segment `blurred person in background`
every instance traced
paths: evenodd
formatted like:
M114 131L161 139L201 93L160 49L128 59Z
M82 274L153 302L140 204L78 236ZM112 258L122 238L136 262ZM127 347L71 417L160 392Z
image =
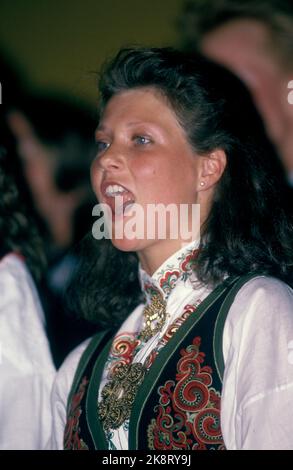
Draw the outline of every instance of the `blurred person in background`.
M46 333L45 319L35 284L39 282L45 266L45 259L42 243L34 222L23 202L22 198L11 172L11 158L5 154L4 150L0 148L0 311L0 345L1 351L0 374L0 418L1 422L0 433L0 449L41 449L46 441L50 432L51 420L49 408L51 386L55 375L55 370Z
M78 227L78 234L73 230L76 229L74 217L77 208L88 202L92 196L89 179L88 169L92 157L93 137L95 123L91 116L77 106L64 99L53 96L42 97L30 96L21 103L21 108L15 107L9 111L7 120L11 131L16 140L18 153L23 165L24 174L29 186L35 206L46 225L48 232L46 249L50 260L53 259L73 244L79 238L80 232L86 232L90 222L84 220L85 229Z
M45 282L42 286L42 299L47 313L49 328L49 335L56 365L60 364L67 353L78 343L92 332L90 326L81 320L68 319L65 310L63 293L69 281L77 261L77 255L71 250L92 227L92 209L94 201L89 178L89 168L93 154L95 121L89 112L76 103L62 97L50 95L46 96L29 96L18 105L14 105L7 113L7 122L10 130L15 139L18 155L22 163L24 175L29 187L35 208L43 223L43 236L49 265Z
M184 5L179 23L182 45L184 49L193 50L198 49L208 57L226 66L243 80L249 88L252 94L266 125L267 130L275 145L287 171L289 181L293 186L293 106L289 104L288 96L290 91L289 83L293 78L293 4L291 0L187 0Z

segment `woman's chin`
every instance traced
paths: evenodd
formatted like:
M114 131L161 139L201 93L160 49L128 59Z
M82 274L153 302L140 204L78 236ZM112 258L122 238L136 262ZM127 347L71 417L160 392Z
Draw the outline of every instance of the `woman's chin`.
M133 239L123 238L118 238L112 237L111 240L113 246L119 250L127 252L135 252L139 251L145 247L146 243L146 241L142 239L138 239L134 238Z

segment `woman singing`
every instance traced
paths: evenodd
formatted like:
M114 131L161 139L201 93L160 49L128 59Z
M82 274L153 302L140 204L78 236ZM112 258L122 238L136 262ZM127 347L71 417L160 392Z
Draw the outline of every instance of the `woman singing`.
M149 449L165 450L188 449L293 449L293 293L289 285L292 272L292 225L286 208L284 176L260 119L244 86L228 72L202 58L164 49L123 49L104 70L100 80L100 117L96 133L97 155L91 170L93 187L99 202L110 207L112 251L107 257L100 247L104 244L93 239L99 258L92 250L74 290L83 295L77 306L86 308L85 315L106 327L93 338L79 346L66 360L58 374L53 393L54 419L51 447L59 449ZM173 232L174 217L166 219L165 235L149 234L148 208L157 205L164 209L171 204L178 209L187 208L185 226L192 226L193 205L200 207L199 230L190 231L189 239ZM139 230L143 224L142 235L121 233L120 228L129 226L135 208L140 207Z

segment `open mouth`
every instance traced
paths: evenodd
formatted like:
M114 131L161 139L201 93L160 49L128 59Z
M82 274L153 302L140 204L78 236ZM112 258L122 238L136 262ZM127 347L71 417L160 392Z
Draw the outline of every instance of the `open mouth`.
M109 183L103 182L101 188L103 196L103 202L107 204L111 208L112 216L124 216L130 213L132 205L135 203L135 198L132 192L123 186L119 184L115 183Z

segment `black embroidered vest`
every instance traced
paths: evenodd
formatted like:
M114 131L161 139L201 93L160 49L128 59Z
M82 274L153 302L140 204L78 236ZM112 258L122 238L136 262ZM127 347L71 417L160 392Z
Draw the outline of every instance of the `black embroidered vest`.
M181 450L194 450L225 449L221 431L220 410L222 383L224 364L222 349L222 339L225 320L235 296L241 287L254 276L250 275L223 284L215 289L196 309L161 350L147 373L143 382L138 390L131 414L129 426L129 449ZM98 414L97 400L101 377L113 340L113 332L108 331L99 334L93 338L80 361L68 400L67 421L64 438L64 448L80 450L97 449L108 449L108 444Z

